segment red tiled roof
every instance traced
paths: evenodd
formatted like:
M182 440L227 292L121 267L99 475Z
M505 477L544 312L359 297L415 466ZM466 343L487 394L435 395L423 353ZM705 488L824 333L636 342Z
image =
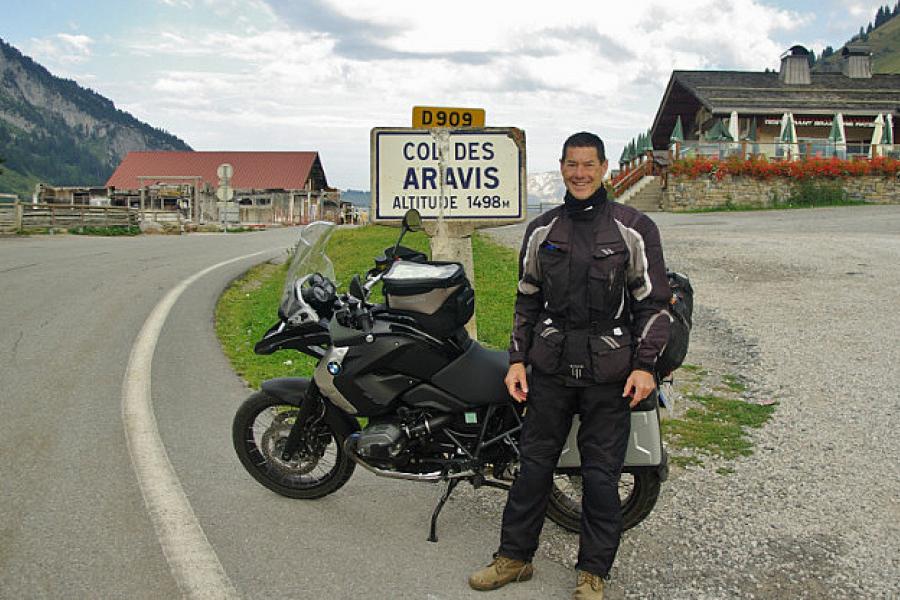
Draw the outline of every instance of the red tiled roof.
M175 151L136 151L128 154L107 182L105 186L120 189L139 189L141 185L138 177L174 176L183 177L200 177L213 188L218 187L217 167L224 163L232 164L234 170L231 187L237 189L301 189L305 187L313 166L318 160L318 152L303 152L276 151L270 152L238 151L233 152ZM153 184L153 180L144 180L144 185Z

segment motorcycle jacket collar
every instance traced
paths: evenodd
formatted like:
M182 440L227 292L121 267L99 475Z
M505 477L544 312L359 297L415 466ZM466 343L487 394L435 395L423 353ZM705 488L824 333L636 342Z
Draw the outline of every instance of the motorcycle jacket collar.
M584 213L602 205L607 200L607 195L605 187L601 186L596 192L586 199L580 200L571 195L571 193L567 191L564 198L564 207L567 214L571 216L580 213Z

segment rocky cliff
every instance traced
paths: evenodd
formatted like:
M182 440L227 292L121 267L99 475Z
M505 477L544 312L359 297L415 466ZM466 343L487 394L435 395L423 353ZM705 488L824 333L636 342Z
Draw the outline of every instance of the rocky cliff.
M112 101L72 81L56 77L31 59L0 39L0 157L5 159L0 176L0 192L11 192L29 198L37 182L65 185L102 186L125 155L132 150L191 150L182 140L164 131L141 122L128 113L116 108Z

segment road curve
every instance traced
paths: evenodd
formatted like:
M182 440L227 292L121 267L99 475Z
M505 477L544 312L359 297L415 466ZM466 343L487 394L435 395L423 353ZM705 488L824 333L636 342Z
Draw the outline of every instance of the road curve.
M148 516L129 456L120 408L126 365L140 329L154 307L179 282L220 261L265 250L275 254L293 245L297 229L238 235L198 235L177 237L99 238L67 236L0 239L0 380L3 392L0 419L0 598L165 598L182 596ZM230 446L230 419L249 391L232 372L215 339L211 311L224 285L260 258L237 261L207 273L185 288L161 327L151 375L153 408L162 442L196 518L234 588L245 598L279 595L295 598L480 598L465 585L466 573L488 560L498 536L496 502L450 501L441 517L438 545L425 542L428 518L440 491L436 486L381 480L359 471L338 494L311 503L281 498L256 484L241 468ZM495 598L567 598L573 573L550 561L542 562L540 578L518 589L495 592Z

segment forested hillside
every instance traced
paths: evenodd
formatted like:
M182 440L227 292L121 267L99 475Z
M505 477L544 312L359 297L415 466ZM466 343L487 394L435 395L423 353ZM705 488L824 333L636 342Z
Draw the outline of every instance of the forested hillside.
M870 23L866 26L860 26L859 32L846 42L868 45L872 52L872 73L900 73L900 17L900 0L892 8L885 6L880 8ZM812 69L816 71L828 71L839 70L841 49L843 45L836 50L829 46L824 49L821 56Z
M60 185L103 185L126 153L135 150L191 150L182 140L164 131L141 122L128 113L116 108L112 101L70 80L58 78L0 38L0 158L5 159L0 174L0 192L11 192L30 198L37 181Z

